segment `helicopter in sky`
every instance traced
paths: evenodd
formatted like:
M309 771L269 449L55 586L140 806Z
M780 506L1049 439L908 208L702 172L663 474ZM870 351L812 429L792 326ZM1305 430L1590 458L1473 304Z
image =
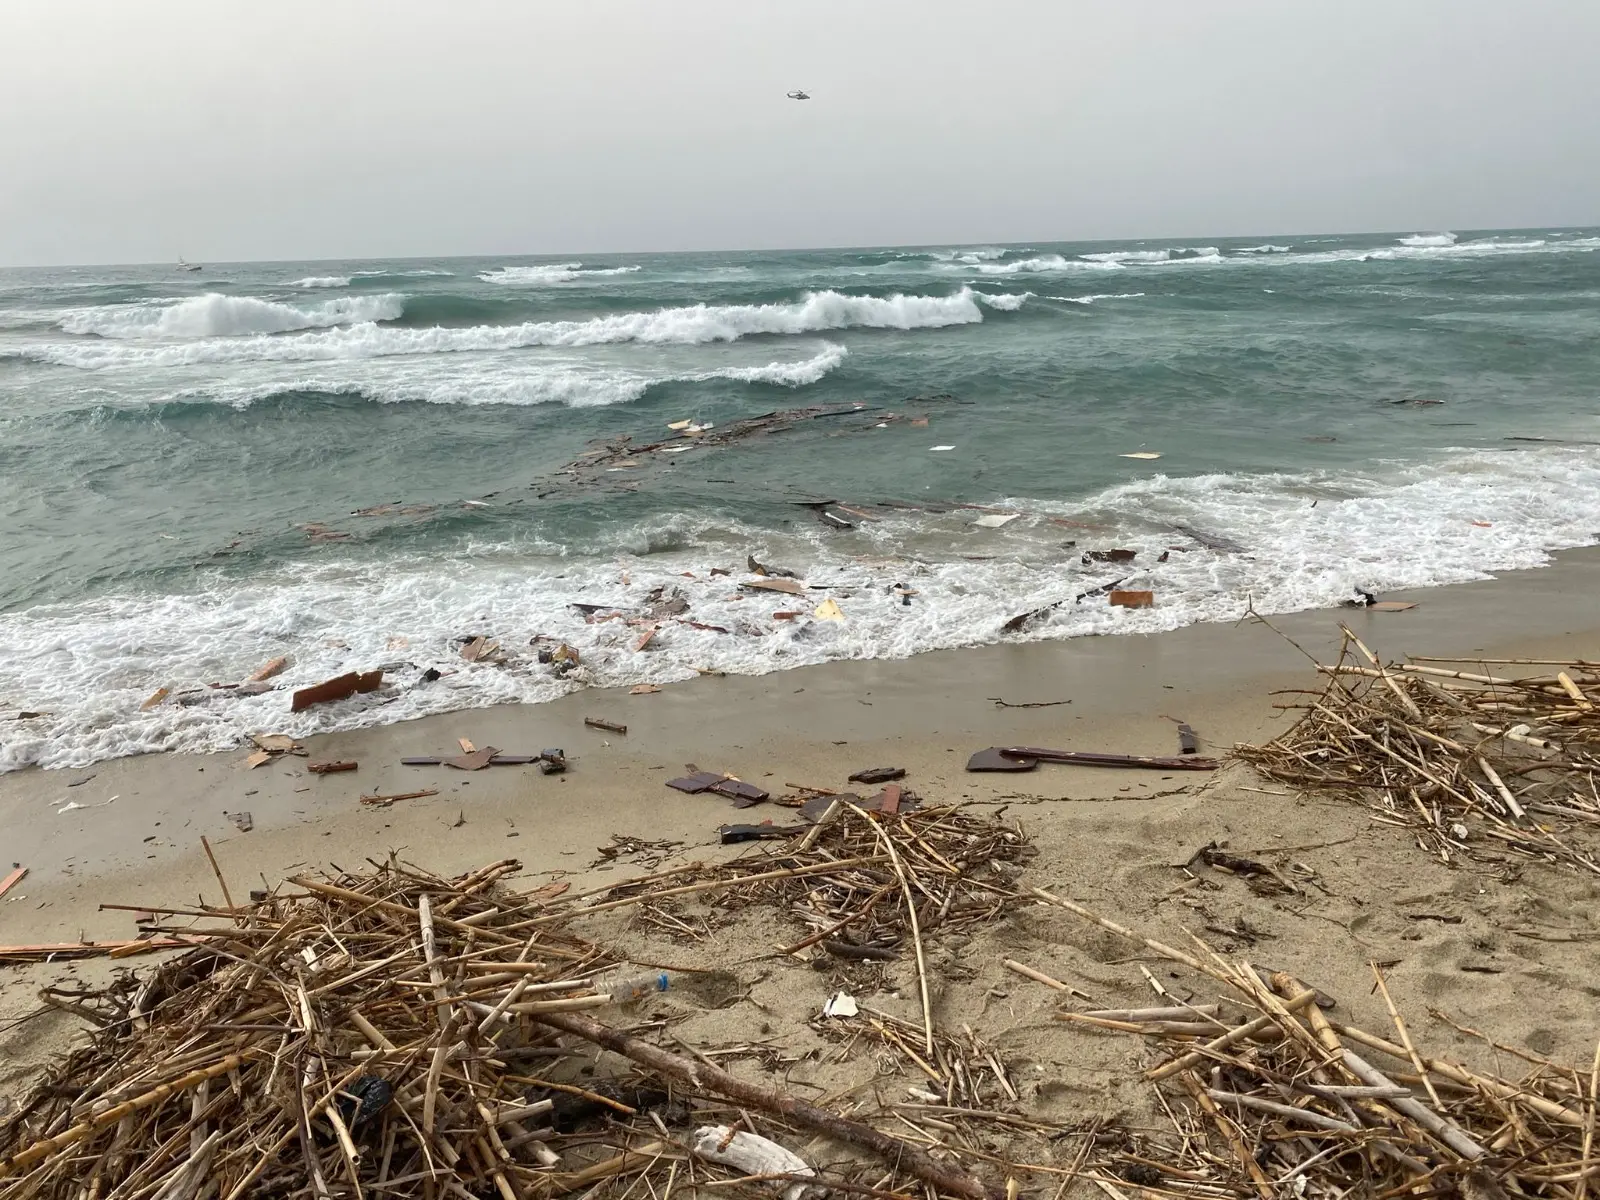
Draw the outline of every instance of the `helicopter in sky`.
M803 101L811 98L808 92L802 90L797 90L786 93L787 98Z

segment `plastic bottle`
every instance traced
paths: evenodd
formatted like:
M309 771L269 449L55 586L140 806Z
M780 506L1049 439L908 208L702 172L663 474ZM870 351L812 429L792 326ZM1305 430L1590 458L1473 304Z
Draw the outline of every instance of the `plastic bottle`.
M616 978L597 982L596 991L602 994L608 994L612 1004L636 1004L650 995L667 991L669 986L669 977L666 972L656 971L640 975Z

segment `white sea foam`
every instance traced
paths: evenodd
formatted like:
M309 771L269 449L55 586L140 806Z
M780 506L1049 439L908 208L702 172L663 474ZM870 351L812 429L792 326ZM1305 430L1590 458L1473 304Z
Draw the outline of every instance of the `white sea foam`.
M1163 263L1169 260L1171 252L1165 249L1158 250L1124 250L1092 253L1078 256L1083 259L1090 262L1119 264L1146 264Z
M1452 245L1457 241L1457 235L1450 232L1443 232L1434 234L1416 234L1398 239L1398 244L1403 246L1419 248L1438 247L1444 247Z
M352 364L353 370L305 375L282 375L240 380L233 371L225 381L142 400L141 405L172 403L215 403L240 408L295 393L355 396L377 403L425 403L473 406L498 405L525 406L554 403L575 407L597 407L633 402L655 386L678 382L698 383L720 380L798 388L816 383L844 362L848 351L841 345L825 343L809 358L752 365L732 365L704 371L652 372L574 358L537 361L492 357L480 363L443 362L427 359Z
M1231 253L1244 254L1263 254L1286 253L1291 252L1291 247L1269 243L1255 246L1234 248Z
M575 262L499 268L479 273L477 278L485 282L503 285L530 286L570 282L583 278L623 275L641 271L641 266L633 265L611 268L584 268L582 262Z
M1030 292L993 294L984 292L974 291L973 295L984 305L999 311L1018 311L1027 300L1033 297L1034 293Z
M210 293L196 297L104 306L69 311L60 318L60 327L67 333L121 339L242 337L392 320L402 316L406 297L393 293L336 298L308 307L253 298Z
M535 322L503 326L409 328L387 327L368 323L289 336L213 339L177 345L142 346L105 343L25 345L16 354L33 360L88 369L261 361L319 361L472 351L499 351L538 346L567 347L628 343L688 345L732 341L754 335L794 335L852 328L885 328L907 330L974 323L984 320L977 293L964 287L952 295L851 296L834 291L812 292L798 302L755 305L696 305L597 317L581 321ZM296 315L303 320L304 310L270 304ZM354 297L348 304L380 298Z
M978 262L963 269L975 270L984 275L999 276L1022 274L1116 270L1121 268L1121 264L1114 262L1089 262L1078 259L1068 259L1056 253L1002 262Z
M289 282L283 286L309 289L316 288L336 288L349 286L353 278L349 276L318 276L305 278Z
M1046 299L1055 300L1084 305L1089 305L1104 300L1110 300L1140 298L1144 297L1147 293L1140 292L1136 293L1094 294L1079 297L1065 296L1045 296Z
M582 684L615 685L688 679L698 666L751 675L835 659L886 658L999 640L1004 619L1106 581L1108 568L1083 567L1061 550L1052 515L1111 527L1096 540L1139 550L1130 584L1158 591L1160 607L1126 612L1102 604L1064 605L1026 636L1037 639L1169 629L1204 620L1237 620L1249 601L1263 614L1332 605L1358 585L1379 591L1480 579L1490 572L1543 565L1553 549L1590 543L1600 502L1600 453L1554 448L1512 453L1458 452L1419 470L1398 465L1367 474L1145 477L1073 503L1011 500L1026 515L998 530L975 529L968 512L906 515L846 530L777 534L711 516L661 515L611 527L593 543L575 547L546 540L381 558L340 550L248 579L213 574L172 595L116 593L0 614L0 694L48 716L10 724L0 751L0 769L76 766L141 751L230 749L261 728L299 736L502 702L545 700ZM812 581L826 580L847 618L843 623L773 622L767 605L735 601L710 566L741 562L748 552L801 568ZM575 601L637 606L662 583L684 589L694 619L731 630L724 634L668 622L657 636L655 654L633 653L634 632L618 623L588 625L568 606ZM240 678L281 653L294 656L278 691L257 697L139 711L151 691ZM288 712L288 690L352 669L389 666L381 692L295 714ZM534 631L578 646L585 664L573 681L557 681L523 649ZM464 631L490 632L517 653L505 667L462 663L452 641ZM1157 563L1177 523L1235 539L1247 553L1179 552ZM909 609L884 592L885 579L911 584L919 593ZM418 679L434 663L455 673L430 685ZM887 554L905 559L889 576L875 562Z

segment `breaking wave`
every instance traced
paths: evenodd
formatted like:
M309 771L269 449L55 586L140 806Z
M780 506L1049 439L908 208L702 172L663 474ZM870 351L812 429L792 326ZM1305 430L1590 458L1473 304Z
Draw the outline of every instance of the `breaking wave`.
M179 345L147 346L84 344L26 346L15 353L33 361L90 369L259 361L319 361L437 353L511 350L537 346L566 347L629 343L689 345L733 341L757 335L795 335L851 328L916 329L980 323L984 319L978 292L964 288L951 295L852 296L834 291L811 292L798 302L751 305L697 305L597 317L582 321L531 322L516 325L416 329L379 326L370 322L283 337L216 338ZM983 296L982 303L992 308L1017 308L1026 297L1014 301ZM303 310L269 305L304 318Z
M1092 262L1079 259L1069 259L1057 253L1008 261L984 261L975 263L965 269L974 269L981 274L994 276L1075 271L1121 269L1122 264L1114 262Z
M1435 234L1416 234L1398 239L1398 245L1416 248L1447 247L1457 243L1457 235L1448 231Z
M643 269L637 265L608 268L584 268L582 262L574 262L531 266L505 267L478 273L477 278L482 281L501 285L532 286L570 282L587 277L615 276L634 273Z
M66 333L120 339L155 338L211 338L271 334L398 319L403 314L405 297L399 294L341 297L308 308L254 298L211 293L187 299L104 306L67 312L58 323Z
M314 288L335 288L349 286L352 281L352 276L320 276L301 279L288 282L283 286L309 289Z

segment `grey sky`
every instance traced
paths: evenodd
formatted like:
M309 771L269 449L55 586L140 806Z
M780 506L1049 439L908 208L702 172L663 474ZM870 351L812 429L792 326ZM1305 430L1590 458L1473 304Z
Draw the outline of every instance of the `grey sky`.
M1592 0L685 0L278 0L249 4L218 0L8 0L0 39L0 264L254 259L851 245L1584 224L1600 222L1600 161L1592 125L1600 105L1600 4ZM806 104L784 98L795 87L813 90Z

